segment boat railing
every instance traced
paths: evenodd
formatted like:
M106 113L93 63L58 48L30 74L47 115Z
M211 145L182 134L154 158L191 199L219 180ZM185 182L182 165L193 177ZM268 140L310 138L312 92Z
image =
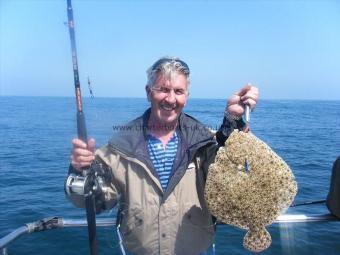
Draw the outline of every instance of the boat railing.
M56 229L63 228L87 227L87 223L86 219L71 219L60 217L50 217L34 222L28 223L23 226L16 229L10 233L0 239L0 250L2 255L7 255L7 246L22 235L29 234L37 232ZM311 222L334 221L339 221L340 219L335 216L331 214L317 214L313 215L297 214L283 214L285 215L280 215L274 223L274 224L281 223L302 223ZM97 218L96 222L97 227L108 227L115 226L116 220L113 216L112 218ZM223 224L222 222L217 224Z

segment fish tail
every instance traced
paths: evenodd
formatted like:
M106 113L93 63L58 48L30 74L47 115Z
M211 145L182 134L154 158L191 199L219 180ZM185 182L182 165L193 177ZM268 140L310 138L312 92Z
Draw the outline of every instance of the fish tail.
M247 249L253 252L260 252L268 248L271 244L272 240L270 235L268 231L263 227L264 228L260 228L250 229L246 234L243 241L243 246Z

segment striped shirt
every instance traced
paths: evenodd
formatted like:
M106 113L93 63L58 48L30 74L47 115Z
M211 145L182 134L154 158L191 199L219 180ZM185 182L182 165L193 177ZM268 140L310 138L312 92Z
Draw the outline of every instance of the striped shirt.
M161 185L165 191L171 174L174 160L176 156L178 145L178 137L176 131L164 149L162 142L157 138L151 135L148 136L148 149L151 160L155 169L158 174Z

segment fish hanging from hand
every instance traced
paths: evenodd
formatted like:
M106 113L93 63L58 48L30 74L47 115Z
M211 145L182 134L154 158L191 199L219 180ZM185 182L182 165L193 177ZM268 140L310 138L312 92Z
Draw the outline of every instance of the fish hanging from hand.
M274 222L292 203L297 192L297 184L294 176L288 165L265 143L250 132L246 133L242 131L234 130L226 142L225 147L221 147L216 156L214 163L210 165L205 188L205 197L210 212L220 221L247 230L243 243L244 247L254 252L260 252L268 248L271 244L271 237L265 226Z

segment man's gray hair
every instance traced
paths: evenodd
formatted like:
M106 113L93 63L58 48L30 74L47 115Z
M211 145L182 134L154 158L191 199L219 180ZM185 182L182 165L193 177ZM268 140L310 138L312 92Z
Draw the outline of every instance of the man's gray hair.
M148 80L146 86L150 87L154 86L155 83L159 74L163 74L170 79L174 76L172 75L183 74L186 78L189 86L190 81L189 77L190 73L190 70L188 66L185 62L178 58L174 57L162 57L153 64L147 71L147 76Z

